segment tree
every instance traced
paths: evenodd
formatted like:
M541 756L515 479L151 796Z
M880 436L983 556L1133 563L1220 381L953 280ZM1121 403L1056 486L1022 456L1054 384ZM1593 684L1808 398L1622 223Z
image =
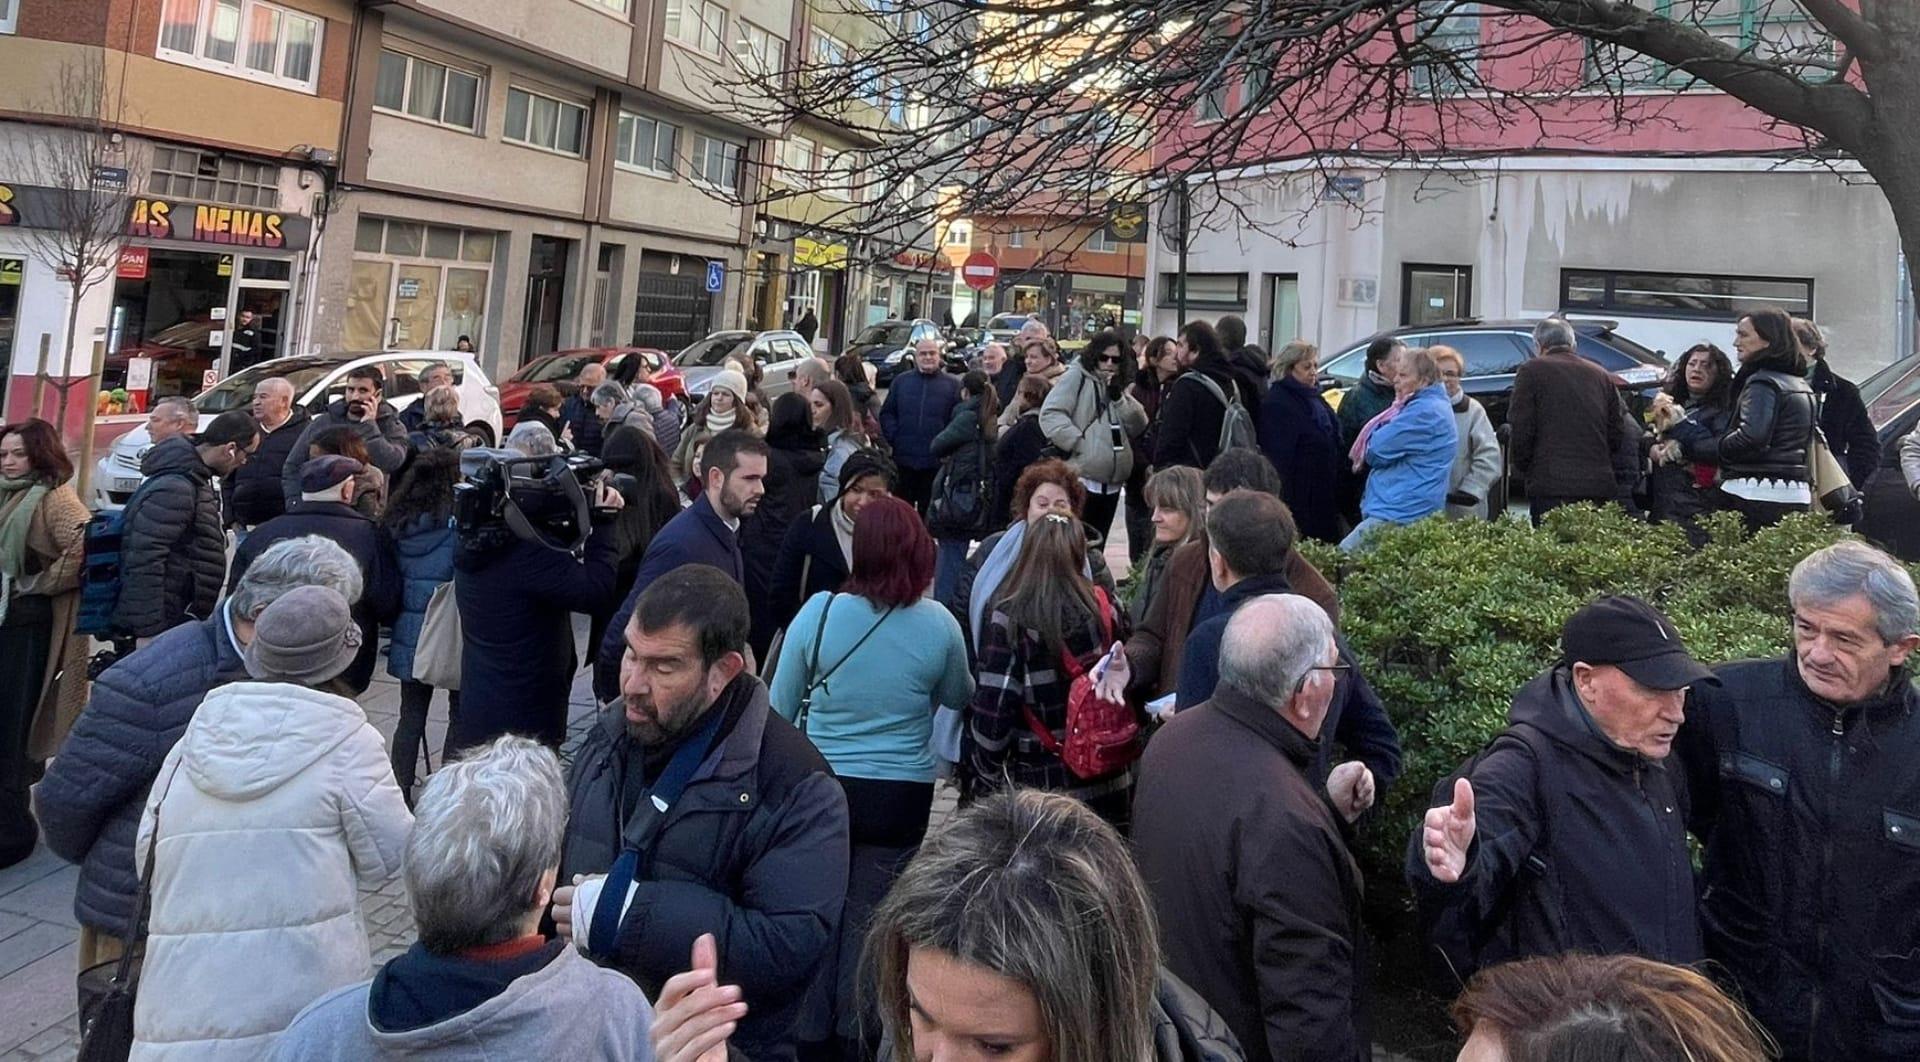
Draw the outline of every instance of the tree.
M61 352L59 367L40 366L35 389L36 414L42 389L50 386L58 393L58 424L64 433L73 389L97 385L102 367L95 361L86 375L71 373L71 357L77 341L80 304L87 293L114 275L130 202L118 124L109 117L118 107L110 97L102 59L97 54L64 63L37 111L47 119L15 143L11 172L32 175L34 182L57 190L44 207L47 216L20 230L34 253L66 283L68 298L66 330L55 349ZM90 450L90 429L82 450Z
M803 46L796 68L775 74L743 66L720 90L734 103L752 97L758 120L772 127L825 127L867 144L853 175L860 201L832 220L842 230L878 233L901 224L900 190L909 179L940 187L943 216L991 215L1039 208L1058 217L1099 218L1112 198L1181 184L1193 190L1196 217L1227 210L1254 224L1236 190L1258 163L1309 158L1330 172L1357 157L1388 165L1433 165L1447 158L1509 151L1515 134L1542 150L1580 151L1621 130L1674 122L1670 95L1630 91L1641 86L1712 87L1763 117L1769 150L1837 165L1854 159L1888 198L1904 246L1920 250L1920 4L1900 0L972 0L870 0L858 9L877 30L866 47ZM829 175L803 171L758 193L762 204L804 193Z

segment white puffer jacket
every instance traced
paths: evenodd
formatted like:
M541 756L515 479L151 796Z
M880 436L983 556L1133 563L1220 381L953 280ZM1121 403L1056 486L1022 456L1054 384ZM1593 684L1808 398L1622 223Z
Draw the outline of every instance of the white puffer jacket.
M161 768L140 823L135 864L142 869L159 820L148 944L136 1002L134 1060L260 1059L299 1011L322 995L371 976L369 946L358 905L358 888L377 886L398 870L412 819L393 777L382 739L355 701L288 684L240 682L210 692Z

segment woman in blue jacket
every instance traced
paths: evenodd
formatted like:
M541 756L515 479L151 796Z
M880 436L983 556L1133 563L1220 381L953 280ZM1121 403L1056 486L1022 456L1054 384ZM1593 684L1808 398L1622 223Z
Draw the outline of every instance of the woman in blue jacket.
M851 574L838 593L815 594L790 623L769 691L773 710L800 727L832 767L846 794L851 826L851 867L841 924L837 982L836 999L834 1035L851 1045L863 1033L856 977L859 951L871 912L927 832L937 770L930 746L935 708L968 704L974 688L958 620L926 593L934 573L935 545L913 508L901 499L883 498L865 504L854 523Z
M415 653L429 603L438 587L452 581L456 534L451 519L454 486L459 470L459 451L452 448L436 447L419 451L403 470L381 520L393 539L403 582L401 614L393 621L387 671L401 683L400 712L390 753L395 778L411 807L418 758L424 739L434 688L413 678ZM460 691L449 689L449 734L459 709ZM443 760L449 747L443 742Z
M1423 348L1401 350L1392 360L1397 397L1388 408L1370 420L1362 429L1350 452L1354 468L1369 467L1361 508L1362 520L1339 545L1345 551L1363 549L1367 538L1385 526L1409 524L1445 510L1458 434L1451 405L1434 358Z

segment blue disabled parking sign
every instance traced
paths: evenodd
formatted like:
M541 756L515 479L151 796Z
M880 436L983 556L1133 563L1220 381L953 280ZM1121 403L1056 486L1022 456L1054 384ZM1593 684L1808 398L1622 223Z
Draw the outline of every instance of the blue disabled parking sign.
M709 293L719 293L724 289L725 263L721 261L709 261L707 265L705 290Z

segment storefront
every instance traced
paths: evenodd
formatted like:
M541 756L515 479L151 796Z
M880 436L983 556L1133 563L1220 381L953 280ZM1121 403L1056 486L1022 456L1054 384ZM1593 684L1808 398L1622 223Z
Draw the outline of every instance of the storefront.
M1143 283L1141 279L1101 275L1035 271L1003 279L998 287L996 302L1003 313L1016 313L1039 316L1062 340L1083 340L1100 330L1123 325L1139 326Z
M497 232L362 215L358 218L341 345L350 350L410 349L415 350L450 350L464 337L477 347L486 333L488 305L501 236Z
M942 324L951 311L953 303L952 271L945 259L932 251L908 250L896 253L890 260L876 263L873 269L868 301L867 324L889 319L903 320L928 319Z
M849 340L846 316L848 246L844 243L824 243L803 237L794 239L793 272L789 280L786 301L786 320L795 325L811 311L819 326L814 334L815 349L832 353L842 350Z

